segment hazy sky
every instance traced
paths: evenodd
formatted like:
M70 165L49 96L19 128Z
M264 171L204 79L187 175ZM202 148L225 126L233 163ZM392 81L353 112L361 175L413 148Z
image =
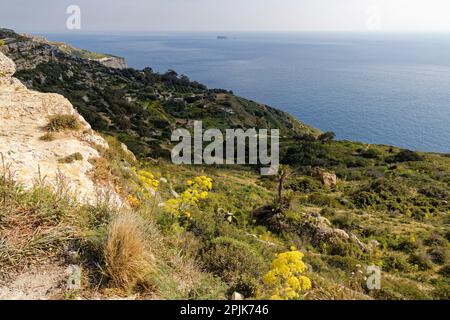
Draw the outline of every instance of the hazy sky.
M309 30L358 31L370 30L393 31L450 31L450 0L69 0L0 0L0 26L12 28L24 32L87 32L172 31L286 31ZM81 30L71 31L66 28L67 7L73 4L81 7Z

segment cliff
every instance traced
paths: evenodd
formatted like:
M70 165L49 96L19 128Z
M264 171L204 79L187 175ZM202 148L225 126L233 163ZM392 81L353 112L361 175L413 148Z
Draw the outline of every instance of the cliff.
M64 178L69 192L75 195L80 201L94 203L101 187L95 185L91 178L91 172L94 168L90 161L100 157L97 148L108 148L108 144L102 138L95 134L88 123L76 111L70 102L61 95L48 93L41 93L29 90L18 80L12 77L16 70L13 62L0 52L0 154L3 164L2 171L8 170L16 180L29 189L39 183L47 183L55 187ZM72 116L77 123L76 130L66 130L59 132L49 133L46 127L53 117L60 117L62 116ZM65 158L70 160L70 156L77 158L72 161L64 161Z

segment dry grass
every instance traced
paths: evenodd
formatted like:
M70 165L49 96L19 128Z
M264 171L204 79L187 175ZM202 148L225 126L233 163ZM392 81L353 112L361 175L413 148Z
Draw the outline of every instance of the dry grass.
M41 141L50 142L55 140L56 139L55 134L51 132L48 132L39 138Z
M106 275L113 281L114 285L126 289L132 289L139 284L145 284L145 278L151 270L151 256L148 250L142 223L138 217L132 214L128 213L116 217L109 227L108 236L104 251L106 266Z
M90 159L89 161L93 166L94 167L90 173L92 180L98 184L108 185L112 180L113 176L108 162L105 158L101 157L100 158Z
M311 275L313 282L313 286L312 290L308 292L305 296L305 300L346 300L344 301L353 300L370 300L374 299L359 290L355 290L342 284L335 283L328 280L317 275Z

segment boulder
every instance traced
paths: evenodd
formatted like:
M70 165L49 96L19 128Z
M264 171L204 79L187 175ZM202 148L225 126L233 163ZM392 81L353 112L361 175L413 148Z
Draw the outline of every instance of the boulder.
M245 297L241 294L237 292L234 292L232 295L231 300L238 301L246 300L245 299Z
M317 176L324 185L330 188L333 188L337 186L337 177L335 173L323 171L325 170L317 170Z

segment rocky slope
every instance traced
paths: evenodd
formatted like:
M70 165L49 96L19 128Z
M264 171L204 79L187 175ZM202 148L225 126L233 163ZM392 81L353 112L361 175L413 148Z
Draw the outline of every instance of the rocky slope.
M107 148L107 143L100 137L93 132L89 124L78 114L69 101L59 94L41 93L29 90L18 80L12 76L15 72L15 64L8 58L0 52L0 153L3 163L3 169L11 172L18 181L28 187L44 182L54 185L60 183L59 179L67 179L71 190L81 200L91 202L96 201L97 188L90 177L93 166L89 161L100 156L95 146ZM79 128L75 131L55 133L54 139L43 139L46 133L45 128L51 117L58 115L73 115L79 123ZM80 154L81 158L71 163L60 163L64 159L74 154Z

